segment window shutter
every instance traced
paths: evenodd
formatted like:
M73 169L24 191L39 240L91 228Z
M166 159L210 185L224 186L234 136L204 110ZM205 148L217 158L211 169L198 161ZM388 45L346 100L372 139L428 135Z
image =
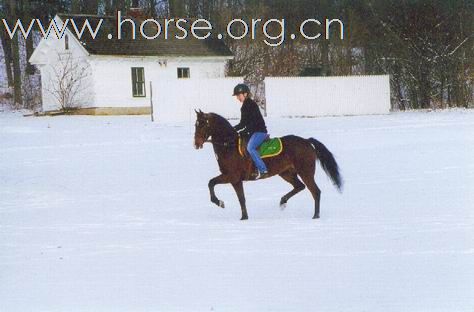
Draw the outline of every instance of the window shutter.
M132 88L133 96L137 96L137 91L138 93L137 86L137 73L136 68L132 68Z

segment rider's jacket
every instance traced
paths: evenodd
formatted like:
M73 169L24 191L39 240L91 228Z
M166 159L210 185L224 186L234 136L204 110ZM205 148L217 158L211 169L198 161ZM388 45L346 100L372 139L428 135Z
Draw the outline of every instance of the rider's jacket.
M241 118L240 123L233 127L238 131L245 136L250 137L253 133L258 132L262 132L267 133L267 129L262 115L256 102L249 98L247 98L242 105L241 110Z

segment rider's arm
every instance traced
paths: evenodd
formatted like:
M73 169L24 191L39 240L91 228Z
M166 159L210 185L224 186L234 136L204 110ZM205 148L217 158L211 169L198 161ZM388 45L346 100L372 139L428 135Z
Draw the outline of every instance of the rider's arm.
M238 123L238 124L234 126L234 129L238 132L244 129L245 127L246 126L241 123L243 122Z
M237 131L240 131L248 127L249 121L250 123L249 116L250 118L249 113L247 107L248 106L243 106L241 110L241 118L240 122L233 128Z

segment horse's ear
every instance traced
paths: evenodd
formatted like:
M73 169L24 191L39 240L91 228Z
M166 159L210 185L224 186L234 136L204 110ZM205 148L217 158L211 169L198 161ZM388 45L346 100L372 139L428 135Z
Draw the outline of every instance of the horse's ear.
M194 110L197 115L199 115L199 113L195 108Z

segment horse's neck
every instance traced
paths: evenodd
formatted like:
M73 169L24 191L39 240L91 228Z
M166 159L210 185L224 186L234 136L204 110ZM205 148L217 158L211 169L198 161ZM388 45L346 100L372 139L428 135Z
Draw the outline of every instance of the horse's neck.
M232 128L223 128L223 127L219 129L214 129L213 133L211 134L213 141L215 140L221 143L228 142L232 142L236 139L238 135L236 131Z
M238 151L238 135L235 131L233 132L218 131L213 135L212 136L212 141L215 153L228 153L234 150Z
M224 143L231 143L237 139L237 134L233 133L217 133L213 135L212 136L213 140Z
M211 134L215 153L227 153L234 149L237 150L236 148L238 135L234 128L224 119L220 120L218 118L215 122Z
M235 133L216 133L212 135L211 134L212 142L216 144L214 145L225 146L230 146L235 145L238 139L238 135Z

